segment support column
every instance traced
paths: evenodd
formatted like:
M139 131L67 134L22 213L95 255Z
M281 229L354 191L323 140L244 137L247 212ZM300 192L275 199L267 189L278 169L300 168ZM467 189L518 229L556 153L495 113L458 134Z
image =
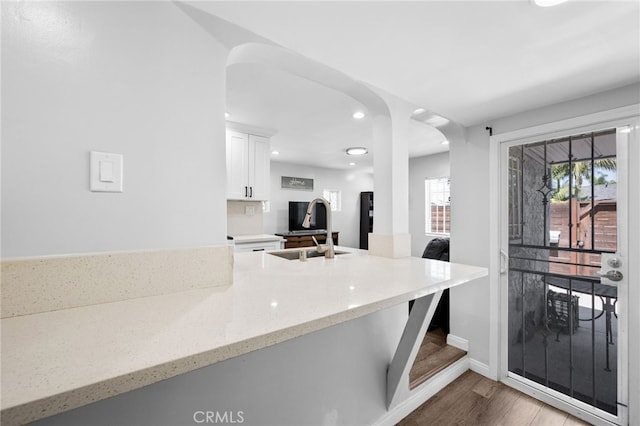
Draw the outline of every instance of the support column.
M409 209L408 144L409 122L413 108L409 103L383 92L378 89L371 88L384 100L388 107L390 116L379 115L373 118L374 174L374 216L374 232L369 235L369 252L373 255L394 258L411 256L411 237L409 233Z

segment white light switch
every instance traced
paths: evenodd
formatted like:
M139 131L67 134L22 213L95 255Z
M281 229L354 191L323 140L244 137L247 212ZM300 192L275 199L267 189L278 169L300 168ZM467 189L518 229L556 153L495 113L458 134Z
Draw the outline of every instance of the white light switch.
M99 161L99 178L101 182L114 182L113 166L113 162L109 161Z
M123 192L123 156L119 154L92 151L90 154L90 190L94 192Z

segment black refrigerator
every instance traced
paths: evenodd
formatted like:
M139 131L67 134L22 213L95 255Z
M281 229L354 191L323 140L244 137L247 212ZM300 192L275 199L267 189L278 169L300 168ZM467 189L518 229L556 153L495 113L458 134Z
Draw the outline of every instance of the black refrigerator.
M373 192L361 192L360 195L360 249L368 249L368 234L373 232Z

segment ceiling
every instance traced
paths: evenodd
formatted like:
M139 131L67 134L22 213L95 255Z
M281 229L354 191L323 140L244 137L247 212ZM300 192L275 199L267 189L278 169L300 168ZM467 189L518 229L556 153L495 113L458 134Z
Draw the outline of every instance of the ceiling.
M336 69L356 80L365 82L466 126L489 122L493 119L619 87L640 81L640 1L569 1L553 8L540 8L525 0L506 1L373 1L195 2L191 5L245 28L307 57ZM315 147L357 145L357 140L370 134L370 125L366 119L356 124L351 115L358 102L340 93L320 93L330 90L305 81L286 80L291 76L237 69L229 72L229 108L238 108L237 116L265 124L279 131L282 146L301 146L303 134L314 148L305 147L306 158L315 154ZM417 153L422 142L425 154L431 149L443 149L440 133L423 125L411 131L415 134L412 152ZM243 87L258 85L269 88L241 94ZM332 156L325 166L339 166L340 158ZM253 108L268 101L271 110ZM245 78L247 73L253 73L252 81ZM283 161L287 154L280 148Z
M227 104L228 120L261 128L275 130L275 134L271 139L271 148L279 154L272 154L272 160L313 166L345 169L351 168L372 170L374 150L371 142L373 128L370 116L355 120L352 115L357 111L367 112L363 105L349 96L306 79L261 64L235 64L227 68ZM447 139L434 127L411 119L409 131L409 156L413 157L447 151L449 146L441 144ZM356 157L346 155L346 147L365 146L370 151L367 155Z

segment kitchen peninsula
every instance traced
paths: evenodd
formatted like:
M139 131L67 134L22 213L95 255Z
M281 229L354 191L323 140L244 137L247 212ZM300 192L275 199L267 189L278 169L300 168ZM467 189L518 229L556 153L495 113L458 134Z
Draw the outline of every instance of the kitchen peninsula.
M26 423L134 390L232 358L358 318L485 276L488 272L484 268L411 257L393 259L371 256L365 251L340 247L345 253L330 259L319 257L301 261L284 259L265 252L235 253L233 285L195 290L2 319L3 345L2 376L2 424L6 426ZM187 417L182 423L191 423Z

